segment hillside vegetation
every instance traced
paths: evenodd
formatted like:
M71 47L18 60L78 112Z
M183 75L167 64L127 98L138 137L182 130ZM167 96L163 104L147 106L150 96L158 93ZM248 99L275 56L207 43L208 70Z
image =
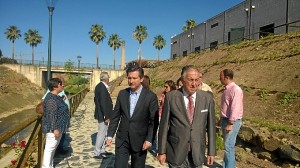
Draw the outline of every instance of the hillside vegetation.
M288 34L271 36L255 41L246 41L239 44L223 47L213 51L209 51L201 53L194 53L186 57L182 57L168 62L148 72L151 77L151 83L152 87L158 95L162 92L162 85L165 80L171 80L175 81L179 78L182 67L189 64L197 66L204 74L204 82L210 85L213 89L216 103L216 113L219 114L220 101L221 91L223 87L219 80L219 74L222 69L229 68L233 69L234 73L234 81L244 90L244 124L255 126L259 128L264 127L269 131L281 137L287 138L289 143L300 144L300 64L300 31Z

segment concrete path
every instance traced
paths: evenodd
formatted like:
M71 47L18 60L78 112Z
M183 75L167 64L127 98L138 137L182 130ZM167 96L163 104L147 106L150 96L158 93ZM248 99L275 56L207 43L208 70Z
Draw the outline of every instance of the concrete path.
M112 147L107 147L106 151L113 153L110 157L102 160L100 160L93 158L93 154L94 146L96 138L98 124L94 117L94 105L93 98L94 96L92 92L89 92L74 114L74 115L71 119L71 126L67 134L67 138L70 142L69 153L65 155L61 155L57 154L54 159L55 167L60 168L76 167L81 168L106 168L114 168L114 144ZM161 166L154 156L148 152L147 157L146 164L148 168L166 168L168 165ZM219 163L212 167L221 167ZM217 162L220 163L220 158L217 157Z

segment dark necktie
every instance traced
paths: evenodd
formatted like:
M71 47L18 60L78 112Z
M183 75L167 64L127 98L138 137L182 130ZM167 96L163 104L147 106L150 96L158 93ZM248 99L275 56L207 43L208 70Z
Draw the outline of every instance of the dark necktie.
M188 99L188 109L187 109L190 122L191 124L193 120L194 110L194 103L193 98L191 95L187 97Z

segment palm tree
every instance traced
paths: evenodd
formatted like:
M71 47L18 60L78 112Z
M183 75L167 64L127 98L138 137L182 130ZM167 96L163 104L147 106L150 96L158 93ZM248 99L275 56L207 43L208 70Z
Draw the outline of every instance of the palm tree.
M137 40L139 43L138 56L139 62L139 66L141 66L141 43L148 37L147 28L146 26L142 25L138 25L134 31L133 34L133 38Z
M187 21L186 19L186 23L183 27L182 30L185 32L190 29L194 28L196 25L196 21L192 19L188 19Z
M12 41L12 58L14 61L14 44L15 40L21 37L21 31L15 26L9 26L6 30L5 34L7 39L10 39L8 40Z
M154 37L153 46L155 46L155 47L158 51L158 62L160 59L160 50L166 45L166 41L163 37L162 35L158 35Z
M99 57L99 47L98 49L99 42L104 41L102 40L106 37L106 33L103 29L103 26L98 24L94 24L93 26L92 24L90 31L89 30L89 35L91 40L96 43L96 56L97 68L99 68L99 61L98 63Z
M193 29L196 25L196 24L195 20L191 19L189 19L186 21L186 25L184 25L182 29L183 29L184 32L187 32L189 29L189 33L188 37L190 38L190 53L192 53L192 40L194 37Z
M29 29L24 35L25 36L24 39L27 44L29 44L32 48L32 66L34 63L34 47L35 47L40 43L42 42L42 37L38 32L38 31L33 29Z
M110 35L108 42L108 44L113 50L113 63L114 67L113 65L114 69L115 69L115 50L119 48L121 46L121 42L119 36L117 34L114 34Z

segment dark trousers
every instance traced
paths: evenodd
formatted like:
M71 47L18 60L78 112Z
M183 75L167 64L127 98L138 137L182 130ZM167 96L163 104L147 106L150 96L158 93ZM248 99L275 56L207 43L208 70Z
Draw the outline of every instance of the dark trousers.
M127 138L120 147L116 147L115 150L116 157L115 158L115 168L126 168L130 166L128 166L129 156L131 156L131 160L130 167L133 168L144 168L145 166L146 157L147 153L147 150L143 151L139 151L137 152L133 151L129 142L129 139Z
M62 133L62 135L61 139L57 148L57 150L63 150L64 149L64 145L66 140L66 133Z

